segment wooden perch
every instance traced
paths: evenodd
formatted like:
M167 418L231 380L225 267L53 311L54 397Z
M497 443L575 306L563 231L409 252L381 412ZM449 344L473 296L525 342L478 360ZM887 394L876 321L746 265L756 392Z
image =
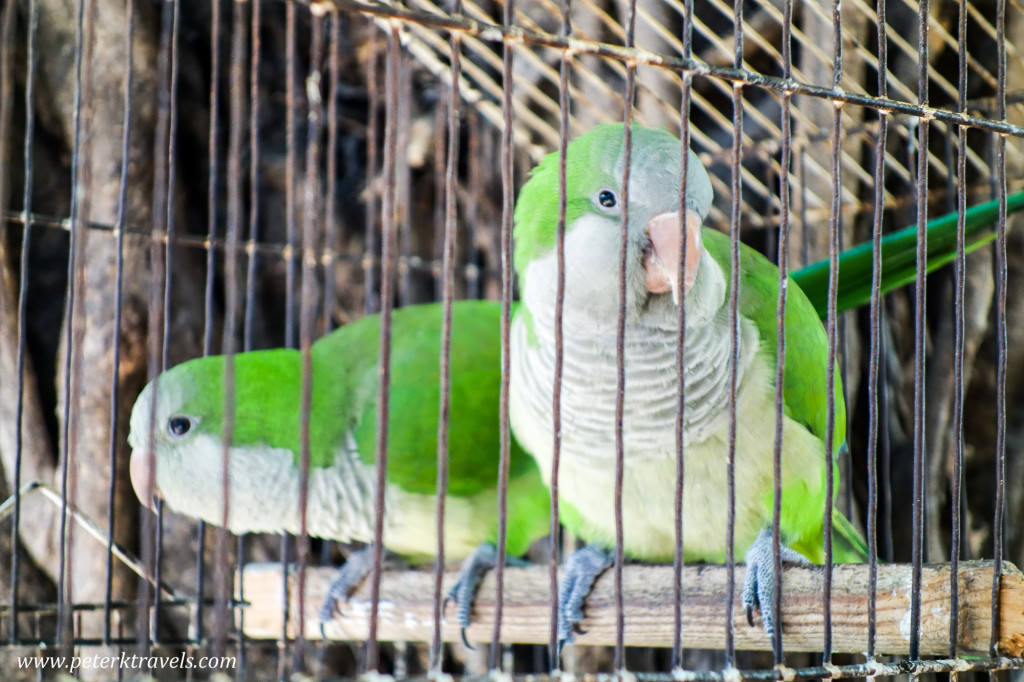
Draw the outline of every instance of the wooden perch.
M626 645L671 647L673 635L672 567L629 565L623 571ZM425 571L386 572L382 575L378 635L381 640L430 641L432 630L433 575ZM684 647L724 648L727 570L725 566L686 566L683 576ZM501 637L504 642L547 643L550 625L549 579L547 567L507 568ZM823 643L822 567L790 567L784 569L783 644L788 651L820 651ZM856 653L867 650L868 597L868 565L835 566L832 593L832 641L834 651ZM911 575L910 564L887 564L878 566L876 653L906 654L909 650ZM990 643L992 562L964 562L959 569L959 653L987 653ZM251 564L244 567L245 635L254 638L278 638L283 628L281 564ZM946 563L923 566L920 654L947 655L950 618L950 567ZM1015 566L1004 562L1001 580L999 654L1018 657L1024 650L1024 576ZM576 637L580 644L614 644L615 632L614 581L611 570L601 575L586 603L585 634ZM362 640L368 635L369 584L367 580L347 603L342 604L342 613L324 627L331 639ZM767 650L770 642L755 615L755 627L748 626L740 599L745 567L736 566L734 604L735 643L738 649ZM305 638L320 638L318 611L335 571L328 568L309 568L306 579ZM467 636L470 641L490 641L494 611L494 580L491 572L481 584ZM297 579L293 572L288 582L289 637L298 635ZM446 641L459 638L453 605L449 604L442 630ZM455 572L445 575L445 591L455 581Z

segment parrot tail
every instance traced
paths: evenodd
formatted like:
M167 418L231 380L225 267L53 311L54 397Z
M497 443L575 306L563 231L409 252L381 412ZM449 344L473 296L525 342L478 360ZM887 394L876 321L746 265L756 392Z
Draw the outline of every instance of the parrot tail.
M866 542L850 521L839 511L835 510L833 516L833 557L834 563L862 563L868 561L868 550Z

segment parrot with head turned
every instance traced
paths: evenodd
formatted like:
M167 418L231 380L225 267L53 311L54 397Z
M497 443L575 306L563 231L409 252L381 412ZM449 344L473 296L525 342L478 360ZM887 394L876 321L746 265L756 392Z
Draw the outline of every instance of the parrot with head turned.
M373 541L376 477L376 443L380 317L373 315L342 327L312 344L311 404L308 421L310 451L306 527L309 536L346 541ZM460 581L453 590L462 627L468 627L472 593L484 571L494 565L498 526L500 339L500 304L466 301L453 307L448 458L449 478L444 529L446 559L466 559ZM131 478L139 499L147 505L157 495L174 511L218 525L224 520L225 356L192 359L161 374L142 391L131 414ZM232 355L234 419L230 429L227 529L235 533L300 533L299 497L302 378L302 355L298 350L276 349ZM438 303L400 308L393 312L383 547L414 564L432 559L437 551L435 512L440 386L439 358L443 309ZM530 542L549 533L549 496L533 460L512 440L508 492L507 552L512 556L524 554ZM348 558L321 613L323 621L368 573L372 562L368 548Z

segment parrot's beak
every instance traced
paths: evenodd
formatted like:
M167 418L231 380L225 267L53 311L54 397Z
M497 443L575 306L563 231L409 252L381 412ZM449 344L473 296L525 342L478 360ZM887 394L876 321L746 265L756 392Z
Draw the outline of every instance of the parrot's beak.
M159 495L159 491L156 487L155 480L155 471L153 467L155 463L155 457L149 452L142 448L137 448L132 451L130 462L130 476L133 487L141 503L155 513L155 505L154 498Z
M646 287L653 293L661 293L672 292L673 300L677 305L693 285L696 279L702 251L701 227L702 221L696 212L690 210L686 212L685 225L681 211L658 214L647 223L646 232L651 244L644 256L644 266L646 274ZM680 246L684 228L688 236L685 257L685 277L681 293L678 279L680 259Z

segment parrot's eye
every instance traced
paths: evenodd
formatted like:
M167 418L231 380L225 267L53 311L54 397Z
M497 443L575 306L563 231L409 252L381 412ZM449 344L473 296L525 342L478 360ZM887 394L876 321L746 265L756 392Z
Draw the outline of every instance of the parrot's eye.
M169 435L173 439L181 438L191 431L195 421L185 415L175 415L168 419L167 427Z
M604 189L597 194L598 203L605 208L614 208L617 204L617 199L616 195L612 190Z

